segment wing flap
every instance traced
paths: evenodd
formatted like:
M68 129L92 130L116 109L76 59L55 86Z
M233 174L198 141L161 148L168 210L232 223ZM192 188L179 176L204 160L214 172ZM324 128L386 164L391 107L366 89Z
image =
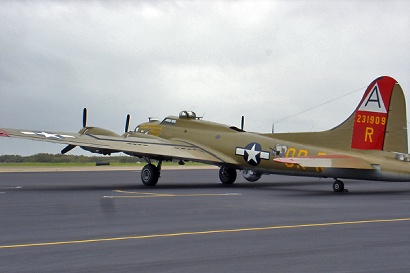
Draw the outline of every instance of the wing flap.
M274 161L279 163L300 165L302 167L313 167L334 168L357 169L374 169L372 165L364 159L356 157L343 155L322 155L318 156L314 156L281 158L275 158Z

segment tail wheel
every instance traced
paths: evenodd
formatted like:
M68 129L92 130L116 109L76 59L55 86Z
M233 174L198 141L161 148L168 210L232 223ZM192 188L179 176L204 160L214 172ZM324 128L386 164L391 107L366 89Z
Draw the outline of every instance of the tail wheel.
M336 180L333 184L333 190L336 192L343 192L344 190L344 183L342 181L338 180Z
M141 177L142 183L146 186L154 186L157 184L159 177L159 171L157 167L155 165L151 164L148 164L144 166L141 172Z
M236 169L229 168L224 166L222 166L219 171L219 176L220 180L223 184L230 185L234 183L236 179L237 176Z

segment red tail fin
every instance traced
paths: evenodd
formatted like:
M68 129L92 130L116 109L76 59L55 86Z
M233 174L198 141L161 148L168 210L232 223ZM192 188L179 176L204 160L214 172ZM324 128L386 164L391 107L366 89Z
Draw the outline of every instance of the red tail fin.
M389 113L390 103L393 90L396 82L393 78L386 76L377 79L372 82L367 89L360 103L355 112L351 148L366 150L383 150L384 141Z

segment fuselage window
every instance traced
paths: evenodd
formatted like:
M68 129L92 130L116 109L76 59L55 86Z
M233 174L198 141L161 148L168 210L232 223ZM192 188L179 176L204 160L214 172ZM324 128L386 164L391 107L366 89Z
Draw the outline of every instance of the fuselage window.
M138 126L138 127L135 128L134 132L141 133L146 133L145 129L142 128Z
M286 153L288 149L289 148L285 145L280 144L276 144L274 148L272 150L273 156L285 157Z

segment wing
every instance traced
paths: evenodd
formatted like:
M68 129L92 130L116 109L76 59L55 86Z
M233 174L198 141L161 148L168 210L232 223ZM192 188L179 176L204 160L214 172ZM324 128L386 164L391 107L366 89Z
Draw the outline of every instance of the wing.
M233 159L207 147L202 147L186 141L178 140L167 140L162 138L141 134L141 137L130 136L130 137L87 134L56 132L34 131L29 130L11 129L0 129L0 136L14 138L30 139L32 140L74 145L78 146L110 150L117 152L123 152L134 156L145 157L164 160L169 159L179 159L195 161L214 165L227 164L237 164Z
M374 169L372 165L368 162L362 158L344 155L320 155L316 156L297 157L281 158L275 158L273 161L286 164L294 164L299 165L302 167L314 167L335 168L358 169Z

